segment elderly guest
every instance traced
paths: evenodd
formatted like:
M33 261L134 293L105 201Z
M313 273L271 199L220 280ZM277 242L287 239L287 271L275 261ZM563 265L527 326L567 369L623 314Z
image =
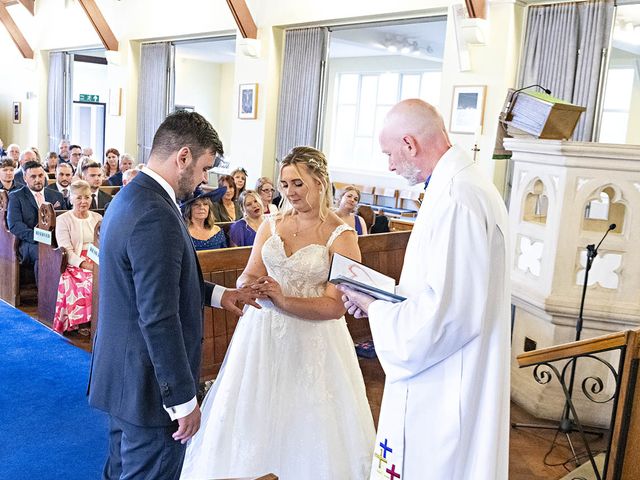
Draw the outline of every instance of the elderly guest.
M360 200L360 191L354 185L348 185L340 196L336 213L339 218L346 224L351 227L354 228L358 235L367 235L367 230L366 223L363 218L356 213L357 208Z
M4 190L8 192L16 189L21 187L21 185L17 185L14 180L15 170L17 163L11 158L7 157L3 157L0 161L0 190Z
M260 177L256 183L256 191L260 194L264 208L264 214L275 214L278 210L275 204L272 203L273 198L275 191L272 180L267 177Z
M215 218L213 214L213 206L211 200L205 196L188 201L183 205L184 211L184 216L190 234L196 250L208 250L228 247L224 232L219 226L215 225Z
M237 201L236 186L233 177L229 175L223 175L218 180L218 187L227 187L227 191L221 199L213 204L213 213L217 222L232 222L242 218L242 213L240 207Z
M79 330L80 335L89 335L87 327L91 319L92 289L94 264L87 256L87 251L94 238L94 228L103 216L89 210L91 203L91 188L87 182L79 180L72 183L70 187L71 210L57 217L55 233L58 245L66 249L68 257L68 265L59 282L55 316L53 324L54 330L60 333Z
M229 232L231 246L252 246L258 229L262 223L264 218L264 208L260 196L256 191L250 190L246 190L240 196L239 200L243 213L243 218L237 221L231 225Z

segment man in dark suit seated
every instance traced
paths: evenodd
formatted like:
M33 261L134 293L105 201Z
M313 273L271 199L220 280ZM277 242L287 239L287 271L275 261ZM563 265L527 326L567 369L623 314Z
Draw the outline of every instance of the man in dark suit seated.
M109 455L103 473L103 479L137 478L178 479L188 440L196 433L200 424L200 410L196 400L199 378L203 329L202 309L205 304L224 308L239 315L238 301L256 306L257 295L247 290L229 289L204 281L193 244L176 202L187 200L198 184L205 180L217 152L222 153L223 147L214 129L200 114L180 111L166 117L155 134L148 164L113 200L103 220L100 232L99 319L94 345L89 400L89 404L110 414Z
M55 209L59 209L64 202L63 196L58 192L44 188L47 182L47 176L42 165L36 161L30 161L23 165L25 186L17 190L12 191L9 196L7 215L7 221L10 232L19 239L19 253L21 264L33 264L37 280L38 245L35 241L33 229L38 225L38 208L45 201L51 203Z
M14 180L16 184L24 186L26 183L24 179L24 165L29 162L33 161L37 161L37 157L35 153L31 150L26 150L21 153L19 157L18 167L14 174Z
M70 196L70 186L73 175L73 170L70 164L66 163L59 163L56 167L55 174L56 172L56 182L48 185L45 188L61 193L65 199L65 203L61 209L67 210L71 209Z
M92 191L92 198L91 209L104 209L106 204L110 202L113 198L111 195L99 189L102 184L103 177L103 173L101 165L94 161L89 161L83 164L81 174L82 179L88 182Z

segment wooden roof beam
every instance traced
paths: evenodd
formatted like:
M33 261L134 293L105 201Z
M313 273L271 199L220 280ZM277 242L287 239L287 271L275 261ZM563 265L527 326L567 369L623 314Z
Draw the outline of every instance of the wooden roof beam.
M239 29L243 38L257 39L257 27L252 17L245 0L227 0L228 5Z
M465 4L470 18L477 18L486 19L486 0L465 0Z
M4 25L15 44L24 58L33 59L34 57L34 53L27 41L9 13L4 3L0 3L0 22Z
M32 16L35 14L35 10L34 3L35 5L35 0L18 0L20 4L21 4L30 12Z
M96 3L95 0L78 0L78 1L84 10L100 39L105 49L112 51L118 51L118 42L107 22Z

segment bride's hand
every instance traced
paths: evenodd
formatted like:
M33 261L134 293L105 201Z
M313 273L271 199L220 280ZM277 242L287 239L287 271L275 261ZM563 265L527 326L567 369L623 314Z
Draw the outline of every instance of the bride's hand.
M260 294L268 296L275 306L282 308L284 304L285 298L282 292L280 284L276 280L269 276L264 276L257 279L257 280L250 286Z

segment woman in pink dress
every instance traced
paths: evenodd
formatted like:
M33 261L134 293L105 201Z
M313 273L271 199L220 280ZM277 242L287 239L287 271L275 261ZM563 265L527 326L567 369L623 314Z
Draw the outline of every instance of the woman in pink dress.
M79 180L72 183L70 187L70 198L73 209L57 217L55 232L58 246L66 248L68 260L68 266L61 276L59 284L53 326L54 330L60 333L72 331L77 331L84 336L89 334L87 327L91 319L92 288L93 280L93 263L87 256L88 245L93 241L95 225L102 219L101 215L89 210L91 203L91 188L87 182Z

